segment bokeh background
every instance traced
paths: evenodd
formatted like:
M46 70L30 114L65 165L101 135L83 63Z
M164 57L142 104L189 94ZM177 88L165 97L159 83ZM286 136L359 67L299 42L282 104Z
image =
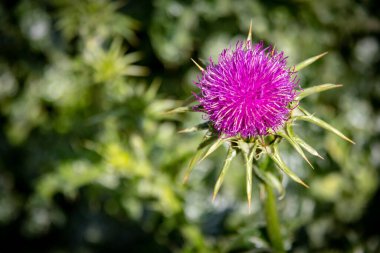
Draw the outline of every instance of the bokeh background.
M176 106L196 89L193 82L200 73L190 61L191 57L205 63L210 56L215 58L222 49L235 44L236 40L245 38L252 18L254 40L273 44L288 55L289 66L328 50L328 55L298 74L303 88L324 83L343 83L343 88L315 95L303 101L304 107L343 131L357 143L352 145L309 124L299 124L296 131L321 153L325 160L311 159L316 169L312 170L285 143L280 149L287 162L311 187L306 189L284 177L287 194L278 204L286 246L291 252L380 252L380 110L380 6L376 0L292 0L288 1L230 0L131 0L127 1L85 0L1 0L0 7L0 252L271 252L266 232L259 192L255 185L252 213L248 213L244 187L245 177L242 161L234 161L217 200L211 201L212 190L226 151L223 147L196 167L187 185L182 184L183 173L203 135L197 133L177 134L180 129L194 125L203 120L200 114L168 115L161 112Z

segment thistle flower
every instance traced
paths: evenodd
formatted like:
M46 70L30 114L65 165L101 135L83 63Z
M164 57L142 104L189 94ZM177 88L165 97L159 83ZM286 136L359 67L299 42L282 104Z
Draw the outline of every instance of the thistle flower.
M224 163L214 187L213 198L215 198L222 184L233 159L238 153L243 156L246 173L246 191L249 211L251 205L252 183L254 175L260 182L260 189L265 192L264 205L268 236L275 252L285 252L282 239L280 226L273 187L279 192L281 197L286 193L281 182L282 177L277 171L282 172L301 185L308 187L286 164L279 153L279 143L285 139L303 159L313 168L304 151L312 155L323 159L315 149L293 132L294 122L301 120L315 124L333 133L347 141L354 143L337 129L305 110L300 104L301 100L310 95L343 86L339 84L323 84L304 89L297 90L298 86L297 72L311 64L326 54L324 53L310 58L292 67L287 67L287 60L283 52L279 52L271 47L264 47L263 43L252 44L251 35L252 22L246 42L238 42L234 50L230 48L223 50L215 64L210 57L210 65L205 69L193 60L202 73L195 84L200 89L199 93L188 99L179 107L166 113L177 113L191 111L200 111L206 114L209 120L193 127L179 131L183 133L206 130L206 133L185 173L184 181L186 181L195 165L203 160L225 143L228 148ZM198 105L189 105L198 100ZM273 170L276 166L279 170Z
M203 73L195 84L199 87L200 92L187 100L179 107L166 113L177 113L191 111L201 111L207 114L209 120L193 127L185 129L179 132L185 133L203 130L207 131L185 173L184 181L186 181L195 165L203 160L225 143L228 147L226 158L214 188L213 199L217 195L232 160L238 154L242 154L245 162L246 172L246 190L249 207L251 203L252 181L254 175L265 184L275 188L282 196L285 192L281 183L281 177L275 172L266 168L259 168L261 164L269 164L265 162L259 163L263 159L270 158L278 169L303 186L308 187L285 163L280 154L278 144L285 139L305 161L313 168L304 151L314 156L322 158L314 148L294 133L293 127L295 121L306 121L319 126L335 134L345 140L354 143L337 129L307 111L299 104L302 99L313 94L340 87L340 84L323 84L304 89L297 90L298 86L297 72L311 64L325 55L325 53L312 57L292 67L287 67L287 60L283 52L279 52L270 47L265 48L263 43L251 44L251 26L246 42L238 42L234 50L230 48L223 50L215 64L211 58L209 66L205 69L193 60L193 61ZM194 106L189 104L199 101L199 104Z
M210 58L210 64L196 83L201 91L200 95L196 97L200 103L201 107L206 113L217 131L228 136L234 136L239 134L243 137L251 137L268 134L268 129L276 130L282 126L289 116L290 109L289 104L295 99L297 84L296 74L287 67L287 62L283 52L279 52L270 47L265 48L263 42L253 45L248 41L237 43L235 50L225 49L220 55L216 64Z

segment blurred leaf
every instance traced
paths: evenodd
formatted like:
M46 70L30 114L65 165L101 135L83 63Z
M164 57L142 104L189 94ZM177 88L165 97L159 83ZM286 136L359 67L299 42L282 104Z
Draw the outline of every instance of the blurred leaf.
M159 89L161 85L161 80L157 78L155 79L154 79L148 88L145 93L145 96L148 101L154 100L156 97Z
M141 54L137 52L126 54L123 48L121 39L114 39L111 44L109 50L104 50L101 46L94 42L89 42L88 47L86 54L88 62L95 70L94 77L96 82L104 82L117 79L118 77L127 76L143 76L148 74L149 70L145 67L134 65L133 64L141 59Z
M104 39L110 36L121 36L128 40L131 44L137 44L137 38L135 32L139 26L138 22L130 17L117 12L120 7L120 3L101 0L91 1L93 0L85 0L78 2L74 0L53 0L54 4L58 7L58 22L57 24L58 28L62 29L63 33L68 40L70 40L79 35L85 38L95 36L97 36Z

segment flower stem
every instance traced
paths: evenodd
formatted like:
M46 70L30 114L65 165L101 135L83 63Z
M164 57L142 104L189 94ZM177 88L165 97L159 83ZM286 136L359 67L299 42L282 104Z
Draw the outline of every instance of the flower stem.
M264 202L265 208L265 212L267 227L267 231L275 253L281 253L285 252L281 233L279 220L277 211L276 200L274 192L272 188L268 183L264 183L266 192L265 203Z

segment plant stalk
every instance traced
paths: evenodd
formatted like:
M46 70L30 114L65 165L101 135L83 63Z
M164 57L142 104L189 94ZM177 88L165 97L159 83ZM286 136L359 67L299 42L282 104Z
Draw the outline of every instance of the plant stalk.
M266 220L267 226L267 230L274 252L279 253L283 253L285 252L282 238L280 226L279 219L277 211L276 200L275 194L272 188L268 183L264 183L265 187L266 195L264 202Z

